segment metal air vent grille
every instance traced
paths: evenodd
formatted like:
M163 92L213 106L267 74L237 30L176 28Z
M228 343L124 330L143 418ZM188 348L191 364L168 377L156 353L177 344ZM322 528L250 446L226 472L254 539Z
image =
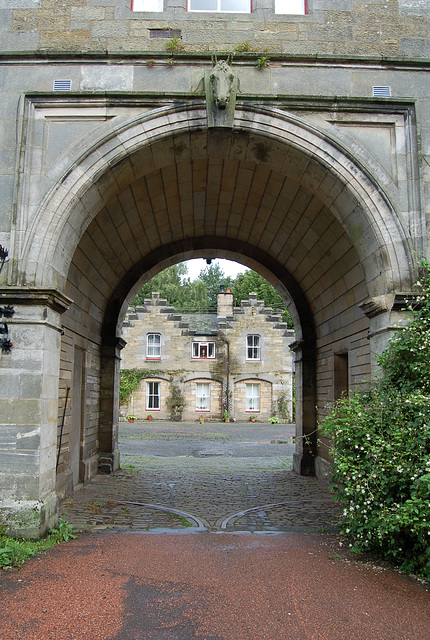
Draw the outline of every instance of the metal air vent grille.
M69 91L71 90L72 82L71 80L59 79L61 80L54 80L53 86L53 90L56 91Z
M373 97L391 97L391 87L387 86L374 86L373 88L372 86L372 91Z

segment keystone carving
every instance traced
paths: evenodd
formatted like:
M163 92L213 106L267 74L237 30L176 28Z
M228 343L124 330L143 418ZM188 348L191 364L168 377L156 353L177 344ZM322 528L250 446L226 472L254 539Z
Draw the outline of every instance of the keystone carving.
M226 60L220 60L219 62L215 56L212 60L213 65L211 70L205 72L205 86L208 127L232 127L233 123L237 89L238 87L238 78L231 66L231 56Z
M230 100L233 84L235 77L232 69L229 64L230 58L227 61L223 60L216 62L212 69L210 76L210 82L213 96L213 100L216 106L220 109L225 110Z

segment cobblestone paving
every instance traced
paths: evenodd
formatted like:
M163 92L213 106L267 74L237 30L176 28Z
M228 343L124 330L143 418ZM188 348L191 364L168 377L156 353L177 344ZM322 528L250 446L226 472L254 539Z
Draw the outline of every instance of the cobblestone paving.
M316 479L297 476L291 469L294 446L292 425L242 425L204 424L204 431L200 425L177 423L158 423L150 428L140 423L133 425L121 425L120 438L122 469L113 475L98 475L93 481L76 492L71 500L63 504L63 516L79 530L104 530L109 529L135 531L194 528L215 531L290 531L331 529L335 527L340 512L326 486Z

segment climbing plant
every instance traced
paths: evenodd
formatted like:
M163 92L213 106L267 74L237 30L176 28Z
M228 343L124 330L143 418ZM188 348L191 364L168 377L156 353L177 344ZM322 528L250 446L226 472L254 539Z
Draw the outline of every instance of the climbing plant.
M125 404L129 399L134 391L138 388L143 377L147 375L153 375L152 371L143 370L139 369L122 369L121 372L120 381L119 398L120 404Z
M171 419L174 421L181 421L182 417L183 410L185 403L185 399L183 394L179 385L171 381L170 394L167 399L167 404L170 414Z

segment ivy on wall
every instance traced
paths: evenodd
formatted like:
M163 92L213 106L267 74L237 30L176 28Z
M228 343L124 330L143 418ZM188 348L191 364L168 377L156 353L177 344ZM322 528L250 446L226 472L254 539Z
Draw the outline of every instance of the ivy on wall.
M138 389L142 379L146 376L151 375L151 376L155 375L153 371L137 369L121 369L119 396L120 404L124 404L127 403L133 392Z
M172 382L174 378L181 379L183 375L183 370L172 371L148 369L121 369L120 383L119 398L120 404L126 404L130 398L134 391L138 389L143 378L148 377L155 378L153 377L164 376L170 377L172 389L172 398L171 408L176 407L177 410L183 400L178 387L174 386Z

